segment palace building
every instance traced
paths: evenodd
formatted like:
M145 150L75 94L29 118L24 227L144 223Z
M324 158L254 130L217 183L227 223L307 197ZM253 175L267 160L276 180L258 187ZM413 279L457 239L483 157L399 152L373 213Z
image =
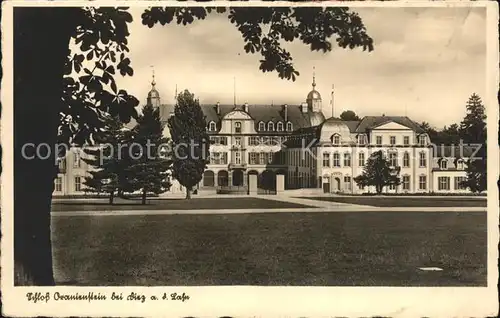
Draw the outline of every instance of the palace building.
M212 142L210 149L210 161L197 188L199 191L240 192L245 193L248 185L248 175L257 174L258 188L264 191L272 191L275 183L276 174L284 174L285 189L314 188L326 193L352 193L375 192L374 187L359 188L353 179L361 173L370 155L375 151L382 150L394 168L398 169L401 180L401 185L388 187L385 191L390 193L469 192L459 184L465 177L465 163L473 150L468 147L435 146L420 126L406 116L367 116L358 121L345 121L335 118L326 119L322 112L323 102L321 95L316 89L316 81L313 74L312 88L303 102L292 105L254 105L246 103L242 105L221 105L200 105L206 117L207 131ZM55 195L84 194L83 181L89 168L81 159L82 149L72 149L60 164L60 172L55 182ZM164 135L169 136L169 131L166 122L174 112L175 104L163 104L153 76L152 86L145 103L160 109L160 115L165 125ZM173 187L165 195L182 191L182 186L172 179Z

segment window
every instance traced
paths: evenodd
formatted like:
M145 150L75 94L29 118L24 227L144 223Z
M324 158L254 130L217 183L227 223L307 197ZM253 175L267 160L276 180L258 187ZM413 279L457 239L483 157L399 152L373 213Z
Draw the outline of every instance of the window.
M457 169L463 170L464 168L464 163L462 159L459 159L457 162Z
M395 145L396 143L396 137L394 136L390 136L390 145Z
M249 164L253 165L254 164L258 164L258 154L255 152L250 152L249 155Z
M438 177L438 190L450 190L450 177Z
M235 141L234 145L238 147L241 147L241 141L242 141L241 137L235 137Z
M350 191L351 189L351 177L349 176L345 176L344 179L345 190L346 190Z
M344 156L344 166L346 167L350 167L351 165L351 154L349 153L345 153Z
M333 135L332 138L332 143L336 145L339 145L340 143L340 136L338 135Z
M409 191L410 189L410 176L408 175L404 175L402 178L402 182L403 190L405 191Z
M365 153L361 152L360 154L359 152L358 159L358 164L361 168L362 167L365 165Z
M389 165L393 167L397 167L398 166L398 162L397 153L395 152L390 152L389 155Z
M60 192L62 192L62 179L61 177L57 177L55 180L55 191Z
M407 152L405 152L403 156L403 167L407 167L406 168L410 167L410 154Z
M275 153L271 152L267 154L267 163L270 164L273 162L274 154Z
M443 169L447 169L448 165L446 164L448 163L446 159L442 159L440 163L440 168Z
M366 141L365 135L359 135L357 136L358 140L358 144L363 145L365 144L365 139Z
M242 131L242 127L241 122L235 122L235 133L240 134Z
M227 153L225 152L212 152L210 155L210 164L227 164Z
M425 175L421 175L420 177L419 175L419 189L422 190L426 190L427 186L427 179Z
M75 191L77 192L81 191L81 177L76 176L74 180L75 180Z
M269 123L268 121L268 131L274 131L274 124L271 120Z
M282 131L284 130L284 124L282 122L278 122L277 125L277 131L281 132Z
M265 165L266 160L265 155L266 157L266 153L262 152L259 155L259 164L263 165L264 163Z
M424 146L426 145L426 137L425 135L421 135L420 137L419 135L419 145Z
M323 167L330 167L330 154L328 153L323 153Z
M236 151L235 154L235 164L241 164L241 153L240 151Z
M336 152L333 155L333 167L340 167L340 154Z
M64 158L58 158L58 166L61 174L62 173L63 173L66 168L66 159Z
M209 131L216 131L216 126L215 121L214 123L213 121L209 123Z
M410 143L410 137L408 136L404 136L403 141L404 145L409 145Z
M211 142L215 145L227 145L227 137L211 136L210 138Z
M424 152L420 152L419 155L419 167L426 167L427 164L425 163L427 162L426 157L426 153Z
M77 151L75 151L74 154L74 165L72 165L76 168L80 168L81 166L81 162L80 153Z
M293 126L291 122L287 122L287 131L292 131L293 130Z
M464 190L468 187L462 184L467 180L466 177L460 176L462 177L455 177L454 180L454 188L457 190Z
M396 190L396 185L393 183L392 182L389 186L389 190Z
M376 145L382 145L382 136L376 136Z
M260 138L255 136L251 136L250 138L249 136L249 145L254 146L256 146L260 144Z
M260 123L259 121L259 126L258 130L261 131L265 131L265 123L261 121Z

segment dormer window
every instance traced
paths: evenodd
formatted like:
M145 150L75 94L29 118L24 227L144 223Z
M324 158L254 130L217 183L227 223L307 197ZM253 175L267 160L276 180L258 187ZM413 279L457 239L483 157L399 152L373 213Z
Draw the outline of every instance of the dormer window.
M259 126L258 130L261 131L265 131L265 123L261 121L260 123L259 121Z
M216 131L216 123L212 121L209 123L209 131Z
M460 158L457 162L457 169L462 170L464 169L464 161L461 159Z
M292 131L293 130L293 126L291 122L287 122L287 129L286 127L287 131Z
M240 134L242 131L241 122L235 122L235 133Z
M443 169L447 169L448 165L446 164L448 163L446 159L443 159L440 163L440 168Z
M331 139L333 144L335 145L339 145L340 143L340 136L336 134L332 136Z
M268 121L268 131L274 131L274 124L271 120L269 123Z
M284 130L284 126L283 122L278 122L277 125L277 131L282 132Z

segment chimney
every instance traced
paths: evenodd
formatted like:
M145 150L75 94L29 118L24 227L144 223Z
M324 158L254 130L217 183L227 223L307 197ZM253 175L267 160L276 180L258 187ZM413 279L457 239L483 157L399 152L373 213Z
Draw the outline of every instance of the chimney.
M288 120L288 106L286 103L283 107L284 117L284 121L287 122Z
M220 102L217 102L216 107L215 107L217 115L220 115Z
M249 110L249 106L248 103L245 103L244 106L244 108L243 108L246 113L247 111L247 114Z

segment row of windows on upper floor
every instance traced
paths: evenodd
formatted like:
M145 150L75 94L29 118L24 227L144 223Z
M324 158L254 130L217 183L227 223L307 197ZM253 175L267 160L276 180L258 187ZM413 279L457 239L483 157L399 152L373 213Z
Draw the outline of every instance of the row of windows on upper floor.
M261 121L260 121L258 125L258 131L261 132L267 131L272 132L284 132L285 130L285 123L280 121L275 124L274 122L270 121L267 123L267 127L265 122ZM217 126L216 122L212 121L210 121L208 125L208 131L213 132L217 131ZM234 125L234 133L242 133L242 123L240 122L235 122ZM286 122L286 131L289 132L293 131L293 124L290 122Z
M287 140L288 136L249 136L248 139L248 145L253 146L273 146L282 145ZM228 145L228 136L211 136L210 139L212 145ZM245 143L246 137L233 137L232 140L234 146L241 146Z
M330 153L323 153L322 162L322 166L326 168L331 167L341 167L341 156L339 152L334 152L331 156ZM307 161L311 157L306 155L301 157L301 153L297 152L293 152L288 156L290 164L293 166L301 166L306 167L311 164ZM387 158L389 165L395 167L399 166L399 161L398 154L394 152L389 152ZM418 156L418 163L420 168L424 168L427 167L427 152L420 152ZM409 152L404 152L402 160L402 167L407 168L411 167L411 157ZM366 153L362 152L358 154L358 167L364 167L367 159ZM352 156L351 153L344 153L343 158L343 167L351 167L351 160ZM452 167L447 159L438 160L439 168L444 170ZM454 167L459 170L464 170L464 159L458 159Z
M407 146L411 145L411 141L410 136L403 136L402 142L401 144L401 140L398 140L397 136L389 136L389 143L387 144L394 146L399 145L403 145ZM329 138L333 145L342 145L342 140L341 135L337 134L334 134ZM364 145L368 144L368 140L367 135L364 134L356 136L356 142L360 145ZM384 140L384 136L380 135L375 136L374 144L379 146L386 145L386 140ZM418 138L418 145L422 146L426 146L428 140L426 135L419 135ZM311 137L304 135L295 136L291 137L291 141L299 141L304 138Z

